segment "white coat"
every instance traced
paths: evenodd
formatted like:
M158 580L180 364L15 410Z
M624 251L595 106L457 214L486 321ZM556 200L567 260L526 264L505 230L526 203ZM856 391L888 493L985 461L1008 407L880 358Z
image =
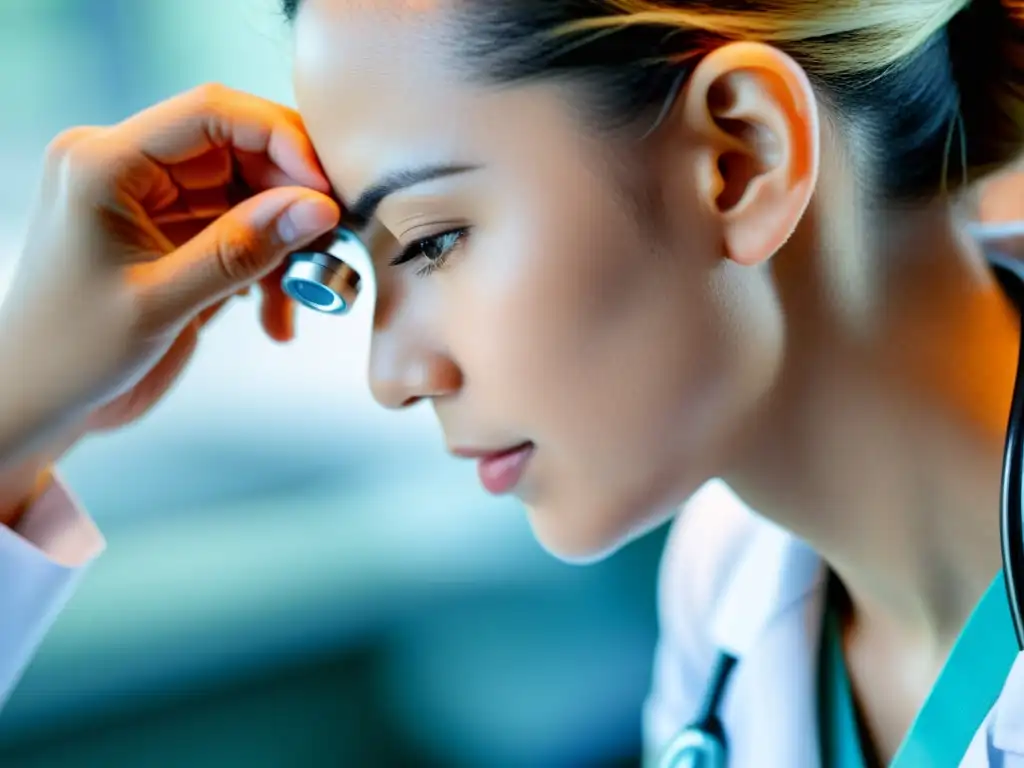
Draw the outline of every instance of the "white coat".
M819 755L817 693L817 661L825 598L826 570L820 558L805 543L751 511L720 481L707 484L686 506L671 530L663 559L659 599L661 633L655 659L653 685L644 713L646 752L652 762L674 735L696 716L718 650L730 650L740 658L728 686L720 714L731 746L730 768L822 768ZM1024 654L1018 655L999 698L978 728L959 768L1024 768Z
M73 592L87 567L104 548L104 540L91 520L71 497L60 482L55 482L43 493L17 526L17 532L0 524L0 710L46 633Z

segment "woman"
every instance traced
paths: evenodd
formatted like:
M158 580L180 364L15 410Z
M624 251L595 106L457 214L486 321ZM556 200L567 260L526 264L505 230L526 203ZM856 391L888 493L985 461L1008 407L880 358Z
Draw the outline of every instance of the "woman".
M392 409L430 400L453 454L477 460L485 487L522 498L541 544L567 560L599 558L662 520L689 498L666 550L661 596L663 633L645 725L653 756L695 715L720 649L740 655L721 709L734 767L885 764L896 754L972 613L998 605L970 665L974 695L939 696L939 718L928 717L901 757L917 767L938 752L952 765L1024 765L1024 687L1004 603L984 600L1001 589L998 514L1002 447L1020 336L1017 310L960 227L960 201L977 181L1011 161L1024 145L1024 4L1019 0L850 0L729 3L545 0L377 3L286 1L296 34L295 86L300 114L216 87L179 97L112 128L74 130L54 143L24 261L4 316L2 416L7 522L23 535L0 539L2 581L16 585L5 620L7 683L13 680L79 567L99 550L99 536L44 469L85 431L124 424L153 404L181 371L208 317L231 295L258 279L264 290L263 326L274 339L290 338L292 309L278 289L281 259L340 220L329 189L374 255L378 287L369 382L378 401ZM239 174L252 197L230 209Z

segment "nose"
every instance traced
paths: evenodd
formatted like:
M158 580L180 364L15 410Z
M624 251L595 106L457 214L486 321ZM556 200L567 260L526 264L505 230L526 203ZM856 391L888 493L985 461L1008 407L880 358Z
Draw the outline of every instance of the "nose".
M376 401L388 409L398 409L410 406L421 400L451 396L462 388L462 373L450 356L409 335L398 333L396 329L374 332L371 344L370 359L370 389Z

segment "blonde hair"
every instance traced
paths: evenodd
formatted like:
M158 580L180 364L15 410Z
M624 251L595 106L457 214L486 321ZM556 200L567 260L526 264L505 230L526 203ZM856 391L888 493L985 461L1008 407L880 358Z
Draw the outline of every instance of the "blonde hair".
M864 161L884 196L906 200L929 198L964 186L1013 160L1024 149L1024 0L537 0L462 0L453 38L457 61L467 76L495 84L551 79L581 84L581 102L599 127L651 126L652 116L663 112L679 82L704 54L733 41L757 41L776 46L791 56L806 72L823 102L833 108L839 124L856 129Z
M558 35L586 31L610 31L631 24L657 25L667 30L701 30L724 40L741 40L768 43L784 48L809 71L826 76L839 76L871 71L897 64L923 45L969 4L971 0L879 0L869 3L852 0L768 0L758 3L747 3L744 10L728 10L728 3L698 2L667 3L642 0L605 0L613 14L570 22L553 32Z
M941 182L943 190L967 184L1017 159L1024 148L1024 0L809 0L765 0L730 8L729 2L652 2L648 0L604 0L606 14L572 20L550 31L554 37L570 37L573 45L585 45L598 36L641 25L660 28L669 34L683 31L702 33L711 46L740 40L770 43L789 53L807 72L811 79L832 92L839 90L831 84L844 82L862 90L868 82L899 76L894 72L909 64L920 51L941 36L948 44L947 58L957 87L957 106L948 127ZM955 136L961 144L960 183L949 181L949 157ZM702 51L683 51L675 58L683 60L701 55Z
M1018 158L1024 149L1024 0L461 0L451 42L461 69L471 78L499 84L548 79L570 80L585 85L585 100L598 125L617 129L662 112L688 68L713 48L735 41L756 41L777 46L804 68L823 100L863 135L859 144L869 146L884 195L901 199L929 197L962 187ZM293 19L301 0L281 0L284 13Z

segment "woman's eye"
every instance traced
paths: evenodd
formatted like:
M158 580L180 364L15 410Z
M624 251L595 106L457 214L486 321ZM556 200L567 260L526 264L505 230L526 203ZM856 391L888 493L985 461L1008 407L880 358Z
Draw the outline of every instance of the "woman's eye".
M460 228L419 240L413 243L391 262L392 266L396 266L420 259L425 262L418 274L427 274L443 266L447 259L468 233L468 228Z

